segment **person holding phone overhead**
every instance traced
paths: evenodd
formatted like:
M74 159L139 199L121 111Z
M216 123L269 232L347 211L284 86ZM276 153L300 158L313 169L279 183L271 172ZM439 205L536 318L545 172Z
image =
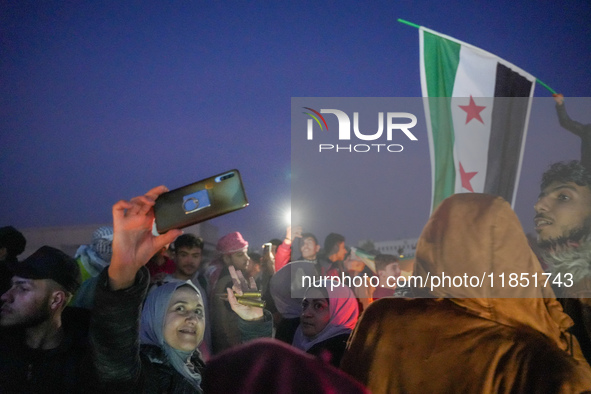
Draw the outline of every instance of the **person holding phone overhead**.
M172 242L182 231L174 229L158 236L152 234L154 215L153 207L156 198L168 190L163 186L158 186L142 196L117 202L113 207L114 233L111 265L100 273L90 331L95 363L104 389L110 392L155 393L170 393L201 392L201 377L204 364L196 350L201 342L206 322L203 312L202 293L189 281L168 283L151 292L142 309L142 305L149 283L149 274L144 266L151 256L164 245ZM243 278L234 270L230 270L234 282L233 289L226 289L228 301L232 310L239 316L238 323L244 340L271 335L272 327L262 308L242 305L237 300L235 294L241 295Z

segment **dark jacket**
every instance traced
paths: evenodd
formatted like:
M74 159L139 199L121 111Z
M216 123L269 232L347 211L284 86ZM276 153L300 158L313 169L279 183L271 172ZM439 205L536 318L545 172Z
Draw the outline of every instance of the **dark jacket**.
M316 344L309 349L306 353L314 355L328 362L335 367L339 367L346 348L347 342L351 334L341 334Z
M316 344L309 349L308 349L306 353L316 356L338 368L341 360L346 348L347 342L350 336L350 333L338 335ZM300 318L283 318L277 327L275 337L276 339L286 343L291 344L295 335L295 333L300 323Z
M553 277L560 278L567 278L567 274L573 275L572 285L560 287L556 285L555 292L560 296L559 300L565 313L573 320L574 324L569 330L579 341L583 354L588 362L591 363L591 275L588 269L584 270L574 268L582 266L582 264L588 264L591 251L591 244L587 243L583 243L580 247L575 250L570 251L565 258L560 259L563 265L556 265L556 261L553 262L553 266L556 270Z
M226 287L232 287L232 280L227 267L224 267L212 289L209 300L211 323L212 353L217 354L224 350L237 345L241 343L241 338L239 329L237 324L240 319L232 310L228 302L221 299L219 294L226 294Z
M229 302L221 299L219 294L225 294L228 287L232 287L232 279L226 266L222 271L217 281L214 285L209 302L210 311L209 313L211 326L212 348L213 354L217 354L224 350L256 338L267 337L272 337L273 318L270 312L265 309L263 321L255 322L248 322L241 319L231 308Z
M561 304L565 313L569 315L575 324L568 331L576 337L580 344L582 352L588 363L591 363L591 298L560 298L559 301Z
M24 331L20 329L0 329L0 393L91 393L96 392L96 376L93 372L93 368L88 340L88 329L89 315L88 311L72 308L66 308L62 316L62 321L64 329L64 338L58 347L50 350L32 349L25 345Z
M142 304L149 284L149 273L144 266L137 274L135 283L130 288L114 291L109 288L106 268L100 275L96 292L95 305L92 318L90 337L92 341L95 363L106 392L145 393L195 393L195 388L170 365L161 349L154 346L139 344L139 324ZM240 322L240 327L244 340L271 335L272 325L270 313L266 312L264 320L255 322ZM202 373L204 364L196 352L192 359L196 372Z
M138 392L147 393L197 393L196 389L180 374L170 365L162 349L156 346L150 345L141 345L140 357L142 362L142 372L144 376L139 387L143 388ZM199 358L199 354L195 352L191 360L194 366L202 373L204 366L203 361ZM133 390L128 391L133 393Z

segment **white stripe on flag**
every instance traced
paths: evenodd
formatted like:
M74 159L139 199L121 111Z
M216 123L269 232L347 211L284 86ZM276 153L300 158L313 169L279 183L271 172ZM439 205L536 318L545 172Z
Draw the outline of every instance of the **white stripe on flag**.
M464 171L468 173L477 172L468 181L474 192L483 192L485 183L487 163L485 159L488 154L488 146L490 138L490 132L497 63L497 58L483 51L462 46L460 50L460 56L452 96L452 114L455 138L454 149L454 161L456 174L455 183L455 193L467 192L470 190L462 186L462 177L460 171L460 162ZM470 118L467 112L460 107L471 105L470 96L475 104L485 108L478 112L479 118Z

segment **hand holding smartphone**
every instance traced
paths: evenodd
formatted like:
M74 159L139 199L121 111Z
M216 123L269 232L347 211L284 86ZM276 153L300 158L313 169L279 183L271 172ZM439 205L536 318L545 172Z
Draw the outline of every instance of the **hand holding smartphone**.
M173 229L180 229L198 223L244 208L249 205L244 189L240 173L234 169L170 191L159 196L155 202L154 211L157 232L161 234Z

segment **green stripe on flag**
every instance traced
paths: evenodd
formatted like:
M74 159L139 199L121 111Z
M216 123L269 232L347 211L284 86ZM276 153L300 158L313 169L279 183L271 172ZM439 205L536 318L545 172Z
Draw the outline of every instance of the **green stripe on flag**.
M459 63L460 45L456 43L425 31L423 31L424 53L424 63L428 94L434 151L435 174L434 175L433 210L438 206L441 201L455 192L455 169L453 152L454 142L454 134L451 110L451 100L455 79L456 71Z

